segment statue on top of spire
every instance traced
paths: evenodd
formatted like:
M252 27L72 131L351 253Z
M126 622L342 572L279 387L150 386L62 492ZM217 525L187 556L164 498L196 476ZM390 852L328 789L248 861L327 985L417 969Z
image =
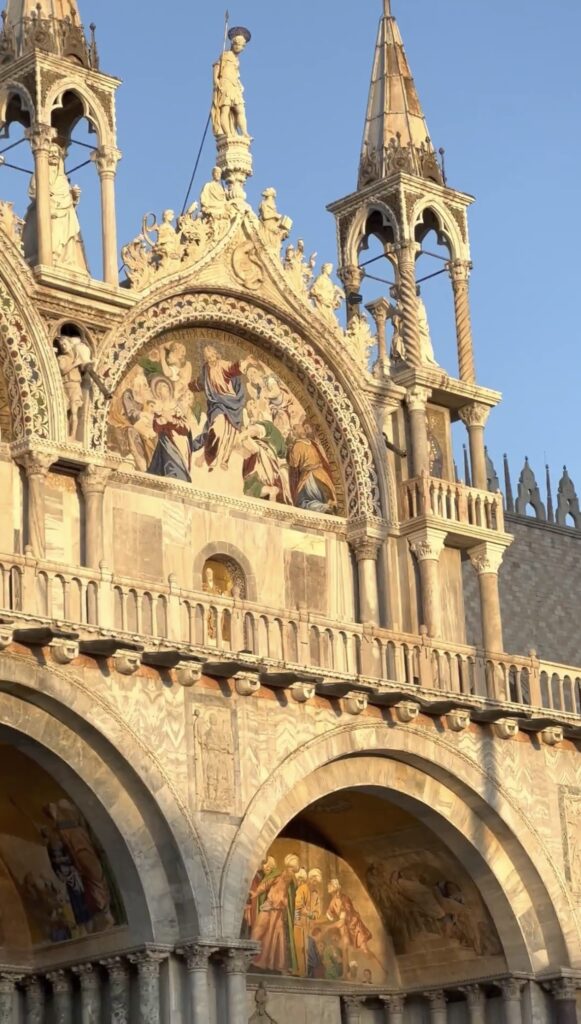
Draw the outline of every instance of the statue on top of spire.
M248 136L244 96L244 88L241 81L239 57L252 37L248 29L236 26L227 33L231 43L231 50L225 50L214 66L214 87L212 107L212 121L215 137Z

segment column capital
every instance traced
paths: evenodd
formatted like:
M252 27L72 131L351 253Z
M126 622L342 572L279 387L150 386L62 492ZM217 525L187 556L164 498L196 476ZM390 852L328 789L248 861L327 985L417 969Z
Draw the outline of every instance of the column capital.
M72 972L79 978L82 989L100 988L100 973L98 964L88 963L76 965L71 968Z
M397 313L397 307L389 302L386 298L382 296L366 305L366 309L373 318L377 326L381 325L385 326L390 319Z
M0 970L0 993L7 995L9 995L13 993L17 984L22 980L24 976L23 972L22 972L5 968L0 969Z
M220 959L227 974L246 974L260 951L260 943L248 943L247 945L243 944L239 946L225 947L220 948Z
M502 563L506 547L497 543L486 541L468 550L468 554L472 565L479 575L491 574L498 575Z
M137 966L139 973L156 979L159 975L160 965L169 957L169 950L165 949L150 948L136 953L132 953L128 955L129 961Z
M25 138L29 141L33 154L42 153L48 154L51 145L54 141L57 134L56 129L49 125L37 123L25 130Z
M430 389L419 385L415 385L407 390L405 400L407 406L410 412L419 411L425 411L427 403L432 393Z
M573 977L563 977L550 982L550 991L556 1001L561 1002L561 1001L576 1002L578 988L581 988L581 981Z
M54 993L69 993L71 989L71 978L67 970L61 969L60 969L46 973L46 977L52 987Z
M45 480L51 467L58 459L57 454L44 451L29 450L15 456L15 460L23 467L28 478L35 477L40 477Z
M113 956L113 957L102 959L98 962L108 971L109 976L120 979L126 979L128 974L128 964L125 958L120 956Z
M445 544L445 532L439 531L435 529L426 528L408 536L408 540L411 551L419 562L430 560L439 561L440 556Z
M404 255L415 259L416 255L420 253L421 249L421 244L413 239L403 239L398 243L394 244L392 251L399 255Z
M106 467L92 464L88 464L85 468L79 475L79 481L83 494L103 494L112 473L112 470Z
M484 427L489 417L491 411L491 407L479 402L472 402L460 408L459 412L460 420L468 427L475 426Z
M366 997L359 995L346 995L341 997L343 1005L349 1010L356 1010L360 1009L365 1005Z
M348 264L340 267L337 272L338 276L344 285L347 292L352 293L358 292L360 286L364 276L364 271L358 265Z
M207 970L210 957L215 953L219 951L219 946L209 943L195 942L176 948L176 954L185 959L188 972L201 971Z
M459 991L465 995L469 1007L477 1007L484 1006L486 1002L486 996L484 991L480 985L476 983L463 986L460 986Z
M440 990L429 991L423 992L424 996L429 1002L432 1009L445 1010L447 1003L447 998L444 991L440 989Z
M527 979L513 978L506 978L492 983L501 990L503 998L505 1002L520 1002L523 989L527 983Z
M449 261L447 265L452 281L454 284L468 281L473 267L472 261L470 260L455 259Z
M382 1003L387 1007L390 1012L402 1014L405 1008L406 994L392 994L379 997Z
M91 157L97 168L100 177L107 176L114 177L116 172L117 165L122 156L121 151L114 146L103 145L94 151Z
M387 525L383 520L376 518L360 518L351 521L348 525L347 532L347 541L355 550L358 561L366 559L376 560L379 550L387 535Z

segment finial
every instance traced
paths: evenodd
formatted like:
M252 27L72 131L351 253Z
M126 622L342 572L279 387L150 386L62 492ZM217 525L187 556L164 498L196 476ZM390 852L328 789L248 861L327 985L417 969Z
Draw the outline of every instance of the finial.
M547 521L550 523L554 523L554 510L550 469L549 465L546 463L546 478L547 500Z
M514 512L514 501L511 478L507 453L503 457L504 466L505 488L506 507L508 512Z
M392 18L391 4L391 0L383 0L384 10L384 17L388 18Z

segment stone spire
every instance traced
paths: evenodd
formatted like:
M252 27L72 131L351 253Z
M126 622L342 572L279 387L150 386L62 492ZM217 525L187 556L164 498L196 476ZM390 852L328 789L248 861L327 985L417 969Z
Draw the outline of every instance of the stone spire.
M81 22L77 0L7 0L7 5L2 14L3 25L0 40L0 61L6 63L36 49L74 60L89 68L98 69L98 57L93 32L95 26L91 26L91 39L87 40Z
M408 63L398 25L391 12L391 0L383 0L384 11L380 22L372 73L359 172L359 188L388 176L393 171L401 171L442 183L442 174L430 139L427 125Z

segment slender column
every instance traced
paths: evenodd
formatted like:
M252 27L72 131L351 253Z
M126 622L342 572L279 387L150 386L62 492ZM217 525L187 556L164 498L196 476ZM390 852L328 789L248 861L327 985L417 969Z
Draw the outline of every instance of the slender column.
M360 1024L361 1020L361 1010L363 1009L365 1001L363 997L349 996L344 996L342 999L343 1006L345 1010L345 1024Z
M420 574L422 604L424 623L430 637L440 638L442 634L442 617L440 568L439 564L440 556L444 546L445 534L432 529L426 529L410 536L409 541L411 550L418 562Z
M448 265L453 289L455 312L460 380L470 383L475 383L476 378L474 360L473 340L469 296L469 278L472 267L471 262L458 259L451 261Z
M117 287L119 282L115 198L115 183L117 163L121 157L120 151L113 146L102 146L92 155L98 170L100 180L101 194L102 237L103 259L103 278L106 283Z
M488 483L487 478L484 430L491 408L475 401L461 408L459 414L467 428L469 441L472 477L472 486L482 490L487 490Z
M421 348L415 267L416 257L419 247L418 243L410 241L401 245L397 248L398 274L398 290L401 302L403 334L405 347L406 361L410 367L419 367L421 363Z
M222 960L226 974L226 987L227 1017L226 1024L248 1024L247 993L246 975L248 970L259 951L259 947L256 943L248 947L233 947L222 952Z
M138 967L139 1018L140 1024L160 1024L161 1020L160 1013L160 998L159 985L160 965L168 956L168 952L153 949L129 956L129 960Z
M379 604L377 570L377 561L379 548L381 541L378 537L370 536L368 532L356 532L349 537L350 542L355 550L358 568L359 602L360 619L362 623L368 623L379 625Z
M111 1018L112 1024L128 1024L129 1018L129 998L128 969L126 961L120 957L113 957L100 962L108 970L111 1010Z
M409 389L406 395L406 402L409 414L411 441L412 470L415 477L425 473L429 475L430 469L428 434L426 411L426 405L431 393L428 389L418 386Z
M35 189L37 236L38 249L37 258L39 264L48 267L52 266L53 261L49 174L49 150L55 136L55 130L48 125L36 124L26 132L27 137L30 142L35 164Z
M486 996L484 991L479 984L471 984L461 988L461 991L465 994L468 1008L470 1024L486 1024Z
M447 1024L447 1002L445 994L443 990L424 993L429 1004L430 1016L430 1024Z
M480 595L483 644L486 653L498 654L503 652L503 638L499 586L499 571L504 554L505 548L490 542L484 542L469 550L470 561L478 574Z
M347 322L349 323L352 319L360 310L360 303L349 301L351 297L359 296L359 290L364 276L364 272L359 266L350 265L339 268L338 275L344 285L347 299Z
M55 460L54 456L36 452L28 452L18 460L25 470L27 479L28 495L26 511L27 543L36 557L41 559L45 557L46 551L45 524L45 483L50 467Z
M81 989L81 1024L99 1024L101 1011L101 980L99 968L92 964L84 964L73 968L73 972L79 977Z
M406 995L400 994L396 994L383 997L381 999L384 1005L386 1024L403 1024L404 1020L405 1004Z
M562 978L552 983L551 988L556 1010L556 1019L555 1024L577 1024L577 987L578 983L572 978Z
M526 982L518 979L510 978L498 983L496 983L502 992L504 1008L504 1024L523 1024L522 1017L522 1013L521 998L522 990Z
M89 464L80 475L79 480L84 497L85 509L84 537L85 543L85 561L88 568L99 569L105 557L104 548L104 496L107 483L110 476L110 470L104 467Z
M58 970L53 972L48 973L46 977L52 985L53 995L53 1018L54 1024L71 1024L72 1016L72 992L71 979L67 971L63 970Z
M0 971L0 1024L14 1024L15 1020L15 994L17 982L21 979L21 975L9 970Z
M367 305L366 308L373 318L377 328L378 356L378 362L382 368L388 369L390 364L390 360L387 348L387 337L386 333L387 323L394 313L394 307L384 298L382 297L377 300Z
M38 976L29 976L24 980L25 1002L25 1024L43 1024L44 1020L45 1006L45 992L43 982Z
M191 1024L206 1024L211 1019L208 980L208 967L209 957L219 949L217 947L200 944L192 944L177 950L177 954L185 958L188 972L189 986L190 1014Z

